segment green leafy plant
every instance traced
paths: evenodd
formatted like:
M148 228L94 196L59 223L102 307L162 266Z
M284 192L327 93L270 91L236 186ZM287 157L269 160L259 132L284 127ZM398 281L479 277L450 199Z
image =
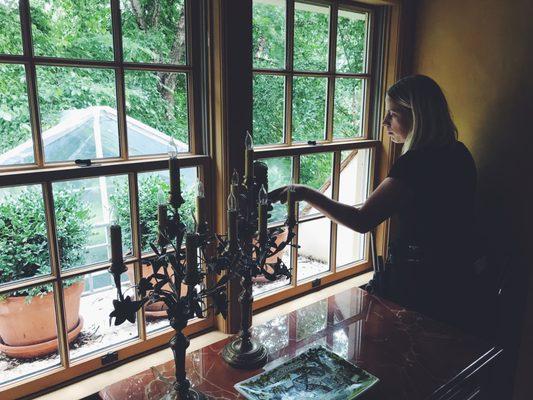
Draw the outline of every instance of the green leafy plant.
M139 177L139 217L141 241L141 248L145 251L150 251L150 243L155 242L158 231L157 211L159 203L166 203L169 190L169 183L161 176L157 174L152 174ZM124 183L122 188L120 185L110 197L110 203L116 213L122 227L123 243L126 248L131 248L131 239L130 208L127 183ZM195 202L195 188L187 188L182 194L186 202L180 207L179 212L181 220L186 226L188 231L194 231L194 225L193 214ZM127 221L129 223L121 223Z
M5 283L31 277L37 275L50 274L49 254L44 205L41 192L35 188L25 188L19 191L10 193L0 202L0 283ZM55 214L56 219L58 244L62 268L68 268L79 264L85 253L85 247L90 231L90 210L88 204L81 200L81 192L74 193L65 191L54 194ZM22 291L13 292L12 295L23 295L32 296L40 294L44 295L52 290L52 286L48 284ZM82 279L67 280L64 285L68 286Z

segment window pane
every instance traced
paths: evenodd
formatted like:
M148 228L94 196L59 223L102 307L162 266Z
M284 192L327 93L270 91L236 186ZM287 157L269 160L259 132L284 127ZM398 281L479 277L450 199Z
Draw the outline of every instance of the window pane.
M53 289L52 284L32 287L8 293L2 296L0 303L0 335L2 339L0 343L0 385L16 380L19 380L60 365L60 358L57 348L57 333ZM67 320L73 320L73 337L77 335L78 320L76 312L69 313L67 307ZM71 304L71 308L75 308L75 304Z
M111 69L102 69L37 66L37 76L42 133L46 162L53 162L80 159L90 159L119 156L119 150L115 91L115 72Z
M327 82L327 78L305 77L293 77L293 141L300 142L306 142L310 140L324 140L325 136L326 100Z
M364 97L364 84L361 79L337 78L335 83L334 117L333 134L334 138L352 138L362 136L362 124Z
M130 220L129 213L130 207L126 175L121 175L59 182L53 184L53 190L56 224L59 238L58 243L61 255L61 263L62 269L69 269L90 264L106 262L110 259L110 239L108 230L110 223L118 221L122 228L123 252L125 256L131 253ZM117 210L113 210L111 198L120 196L125 199Z
M169 175L168 170L142 173L138 174L139 211L139 218L141 238L141 246L143 252L152 252L150 244L156 241L158 232L157 223L157 219L158 205L168 202L169 184ZM197 172L196 168L184 168L180 170L182 195L185 200L179 211L182 222L186 225L188 230L194 230L194 225L193 216L196 211L196 202ZM121 184L110 197L110 205L112 209L117 210L119 219L125 221L129 219L130 212L129 207L128 183L124 180ZM131 248L131 233L130 226L126 224L122 233L125 248Z
M186 37L185 0L179 0L163 1L159 0L131 1L121 0L123 48L125 61L152 63L186 64Z
M118 326L109 323L109 315L113 310L113 302L118 296L112 279L105 279L111 276L107 271L100 271L94 273L80 276L74 279L82 284L83 289L81 295L78 299L79 303L79 317L82 329L77 340L70 345L70 358L75 360L114 345L138 338L138 331L137 324L126 321ZM134 297L133 289L127 290L132 286L124 273L122 289L126 296ZM65 296L68 296L66 287L64 290Z
M79 59L86 59L109 60L113 59L113 52L110 4L110 0L86 0L82 1L62 0L31 0L30 5L32 25L32 32L35 55ZM67 80L65 84L72 83Z
M338 17L336 64L336 72L355 73L365 72L366 68L366 55L365 57L366 47L367 14L349 11L339 10Z
M300 163L300 183L311 187L319 191L331 199L332 191L332 181L333 153L316 153L318 154L313 154L301 156ZM300 214L300 218L317 213L318 211L310 206L307 202L300 202L299 210Z
M285 65L285 27L286 23L285 19L286 15L285 0L253 0L253 63L254 68L269 68L282 69Z
M268 190L271 191L282 186L292 184L292 162L291 157L279 157L275 158L261 159L262 162L266 163L268 170ZM287 217L287 205L278 202L273 205L273 209L270 213L271 216L269 220L269 224L285 221Z
M0 284L18 281L30 277L50 274L50 264L46 222L41 185L31 185L33 186L0 188ZM60 232L59 237L63 237Z
M0 136L2 139L0 142L0 165L8 165L28 163L34 163L34 158L33 145L30 120L25 70L23 65L0 64Z
M23 54L19 8L19 0L3 0L0 4L0 26L3 26L0 30L0 54Z
M369 172L371 149L355 149L357 150L341 151L341 167L339 187L339 201L346 204L353 205L358 205L363 203L366 199L368 195L369 185Z
M364 259L364 249L365 235L359 233L338 224L337 231L337 251L336 260L337 268L341 268L350 264Z
M253 128L254 144L260 145L263 144L274 144L283 143L284 139L283 135L284 129L284 113L285 105L284 101L285 79L283 76L279 76L255 74L253 84Z
M127 122L129 154L134 155L142 155L166 153L169 141L175 137L180 152L189 152L189 146L187 93L186 74L171 72L133 71L126 71L125 74Z
M316 220L300 223L298 233L298 243L300 247L298 250L298 263L297 282L319 274L329 271L330 240L331 224L330 220L326 218L321 218Z
M301 3L295 3L294 38L294 70L326 71L328 67L329 29L329 19L330 7L313 5Z

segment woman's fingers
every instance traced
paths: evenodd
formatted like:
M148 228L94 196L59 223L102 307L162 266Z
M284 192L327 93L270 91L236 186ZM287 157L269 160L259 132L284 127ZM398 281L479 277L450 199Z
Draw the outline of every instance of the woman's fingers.
M280 201L281 203L285 203L286 201L287 194L286 193L287 189L286 185L276 189L270 192L268 196L272 203L274 203Z

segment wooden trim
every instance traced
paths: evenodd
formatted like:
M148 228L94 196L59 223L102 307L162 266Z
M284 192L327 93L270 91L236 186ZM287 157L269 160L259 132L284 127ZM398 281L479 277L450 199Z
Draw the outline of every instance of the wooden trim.
M328 272L314 276L299 282L298 286L294 287L284 287L273 293L274 294L269 293L255 299L253 306L254 312L257 312L280 303L291 300L298 295L307 294L313 291L317 291L324 287L361 273L366 272L370 269L371 265L366 259L353 264L352 266L344 268L336 273ZM312 281L317 278L320 278L321 282L320 286L314 288Z
M262 146L257 148L254 153L256 159L304 155L317 153L369 148L376 148L382 143L376 140L360 139L359 140L341 141L340 140L328 143L320 143L316 145L301 144L289 146L285 145L273 146Z
M254 68L253 73L258 75L261 74L267 75L286 76L293 75L291 76L310 77L317 77L324 78L328 77L345 78L354 78L367 79L371 78L371 74L367 73L349 73L345 72L313 71L302 71L287 69L282 70L278 69L274 69Z
M37 184L48 181L57 181L96 177L110 175L126 174L132 172L145 172L159 170L163 170L168 168L168 157L156 158L149 160L141 159L96 163L88 167L79 167L74 165L57 167L53 166L36 169L30 169L0 173L0 187ZM187 155L180 156L180 168L184 168L205 165L209 162L209 157L204 155Z
M22 0L19 5L20 9L22 35L24 56L29 58L29 62L25 64L26 82L29 107L34 155L34 164L30 166L40 166L44 165L44 154L43 143L41 139L41 134L40 117L38 103L38 97L36 77L36 71L35 64L31 61L33 56L33 48L31 32L31 19L29 9L29 0Z
M131 340L103 349L87 357L74 361L67 370L62 366L36 375L26 380L17 381L0 388L0 397L6 400L17 399L26 396L33 396L65 386L90 376L116 367L144 355L168 346L169 341L175 333L169 328L169 330L155 332L145 341L138 339ZM184 329L184 333L189 336L207 332L212 327L213 319L212 314L207 318L193 322ZM111 351L118 351L118 361L105 366L102 365L101 357Z
M52 186L49 182L42 185L43 191L44 207L46 216L48 244L50 255L50 262L51 272L55 279L53 282L53 289L54 301L56 324L56 328L58 340L58 346L61 362L64 368L68 368L69 364L69 355L67 335L66 316L65 314L63 284L61 278L60 250L58 245L54 204Z
M141 70L152 71L181 72L186 73L191 72L193 68L191 66L170 64L150 63L123 62L117 61L90 60L88 59L74 59L54 57L17 55L6 55L0 54L0 63L7 63L26 64L33 63L34 65L45 66L68 67L91 68L113 69L122 68L126 70Z

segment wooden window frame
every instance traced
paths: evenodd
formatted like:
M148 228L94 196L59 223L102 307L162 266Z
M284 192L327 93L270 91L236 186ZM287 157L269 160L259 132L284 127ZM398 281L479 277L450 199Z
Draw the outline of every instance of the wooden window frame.
M379 29L383 29L383 24L376 23L378 6L351 1L317 0L286 0L285 31L285 69L252 68L253 75L285 76L285 103L284 144L256 146L255 156L258 160L274 157L292 157L292 175L295 180L299 177L300 156L319 153L333 153L332 188L332 198L338 201L341 157L341 151L345 150L368 149L371 153L368 168L368 195L375 186L377 177L376 170L378 155L381 145L381 132L373 122L382 110L371 101L378 96L376 81L382 82L377 65L382 61L377 59L376 42ZM316 72L295 70L293 66L294 44L294 23L295 3L304 3L329 6L328 71ZM317 279L320 279L319 286L324 286L366 271L370 268L369 251L369 243L365 234L363 259L344 265L337 272L337 240L338 224L330 220L330 239L329 270L305 279L297 280L298 272L297 249L291 247L291 261L293 277L288 285L257 296L253 304L253 310L259 310L317 288ZM292 92L293 78L301 76L322 77L327 79L325 137L312 145L301 143L292 144ZM365 69L362 73L341 73L336 70L337 30L338 10L360 12L367 15ZM336 78L354 78L362 80L364 89L363 114L361 130L362 137L343 139L333 138L334 100L334 88ZM321 215L302 218L300 222L327 218ZM298 227L297 225L295 240L298 244Z
M193 0L185 0L186 36L186 46L187 60L185 65L123 62L120 0L110 0L114 56L113 61L102 61L34 56L33 51L29 0L21 0L19 7L23 45L23 55L0 55L0 63L23 65L25 70L34 149L34 164L0 166L0 188L28 185L41 185L46 214L51 273L1 285L0 294L37 285L52 284L54 299L60 358L59 365L1 385L0 398L17 398L35 393L105 368L102 356L111 351L116 352L118 362L167 345L174 332L170 327L147 333L144 309L138 311L138 335L135 339L117 343L83 356L73 361L69 357L63 293L63 281L69 278L109 269L110 261L62 271L60 265L55 223L52 187L53 183L62 181L113 175L127 175L129 189L133 255L126 258L125 263L134 266L135 282L141 279L141 259L151 254L142 254L139 228L138 173L168 169L168 156L164 154L133 156L128 155L124 77L125 71L132 70L177 72L186 74L189 132L189 152L178 154L181 168L196 167L200 179L204 182L207 198L210 204L214 203L214 191L211 171L213 167L208 147L205 102L205 42L206 38L205 3ZM117 108L120 157L99 159L90 167L79 167L72 161L45 163L40 123L36 76L36 66L50 66L108 68L114 71ZM191 322L185 330L188 335L197 334L213 327L215 320L211 312L206 318ZM206 217L211 223L213 219L212 207L207 207Z
M193 99L189 98L189 114L194 110L194 121L189 130L198 141L189 143L195 154L179 154L183 167L198 166L208 192L208 217L217 232L225 231L225 210L231 172L236 169L242 172L245 130L251 126L251 85L252 79L251 50L251 2L244 4L227 0L202 0L191 3L205 6L201 19L204 23L205 31L189 24L196 38L203 37L208 47L194 53L190 74L193 78ZM99 166L82 169L62 163L37 167L33 165L17 168L3 168L0 172L0 187L36 183L51 185L51 181L115 174L127 173L131 182L139 172L166 169L166 156L143 157L124 159L122 151L120 159L103 159ZM68 370L61 367L0 388L2 398L17 398L46 391L114 367L140 355L166 346L173 333L169 331L144 340L140 339L111 348L118 352L119 362L103 367L99 357L93 357L71 366ZM370 101L376 113L368 124L379 127L379 118L383 113L385 88L396 81L406 67L402 62L403 55L401 48L404 32L402 21L407 17L401 0L362 0L359 4L364 7L370 6L383 9L381 17L382 30L379 46L384 58L379 66L379 75L382 80ZM395 155L395 148L389 139L380 134L372 139L362 139L352 143L334 142L300 150L294 145L283 152L343 151L359 146L372 148L375 153L371 185L381 181L386 175ZM186 334L197 334L212 327L214 321L223 332L237 332L239 325L238 301L230 304L228 320L209 318L186 328ZM312 283L308 282L287 291L281 291L274 296L256 299L254 309L265 308L313 290ZM322 286L339 281L369 268L368 263L322 277ZM377 229L378 248L385 254L388 233L388 223L383 223ZM0 62L32 64L25 56L1 56ZM240 290L237 282L229 282L229 298L236 301ZM258 159L282 153L269 153L275 149L261 148L256 152ZM231 43L249 43L250 49L236 51ZM68 65L67 61L34 58L34 60L56 62L62 65ZM24 286L43 283L40 277L30 282L24 281ZM32 105L32 126L36 126L36 108ZM208 92L207 101L203 103L198 92ZM199 67L203 56L208 60L204 71ZM338 5L356 4L351 1L337 0ZM82 65L94 67L93 61L83 61ZM114 68L124 68L124 65L102 65ZM140 278L140 268L136 266L136 279ZM2 293L14 289L2 286ZM22 0L27 11L29 0ZM53 280L57 286L60 282L54 275ZM127 148L123 138L120 146ZM132 206L132 213L136 213L136 206ZM133 257L129 262L139 262ZM36 84L28 79L28 85Z

